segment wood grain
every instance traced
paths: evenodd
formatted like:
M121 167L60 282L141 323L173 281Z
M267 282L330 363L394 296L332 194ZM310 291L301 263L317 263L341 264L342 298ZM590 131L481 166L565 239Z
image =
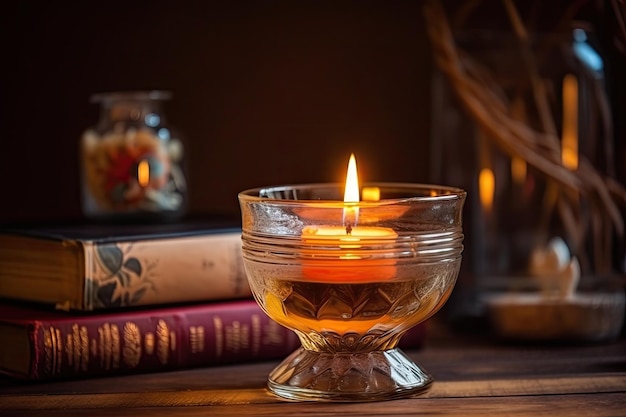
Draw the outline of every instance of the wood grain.
M623 416L626 409L626 396L622 393L610 393L601 395L575 394L540 396L449 398L427 398L398 400L374 403L303 403L257 404L199 406L176 407L172 406L159 407L86 409L59 409L46 411L16 410L1 415L22 416L34 415L54 417L63 416L119 416L130 415L138 417L149 416L191 417L224 416L263 416L290 415L311 417L316 416L407 416L411 415L432 416L486 416L491 415L519 417L527 416L608 417Z
M409 355L433 375L435 382L429 390L412 398L374 403L342 403L288 402L269 393L265 387L267 375L278 362L267 362L193 369L182 371L36 384L25 384L5 379L0 381L0 415L75 416L113 416L126 415L141 416L288 415L325 416L342 414L348 416L452 415L557 416L626 416L626 363L626 340L599 345L577 346L563 345L559 346L507 345L487 340L439 339L433 337L423 350L410 351Z
M38 394L17 395L0 397L3 410L32 410L114 408L175 407L225 405L266 404L285 402L262 388L250 389L224 389L183 391L153 392L87 393L46 395ZM626 375L608 375L595 377L583 376L563 378L521 379L472 381L453 381L435 382L430 390L416 397L422 399L436 399L482 397L540 396L549 395L616 393L626 391Z

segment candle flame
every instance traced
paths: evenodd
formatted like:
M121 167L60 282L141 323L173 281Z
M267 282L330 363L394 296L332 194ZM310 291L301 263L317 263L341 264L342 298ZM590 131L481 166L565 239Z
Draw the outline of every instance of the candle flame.
M527 164L525 160L521 158L513 156L511 160L511 173L513 181L518 184L522 184L525 182L527 175Z
M563 165L571 170L576 170L578 167L578 82L577 77L571 74L567 74L563 80L563 116L562 139L562 161Z
M356 164L356 160L354 154L351 154L348 165L345 188L344 197L344 202L349 203L356 203L360 201L359 194L359 186L357 169Z
M150 169L148 161L144 159L139 162L138 167L137 176L138 182L141 187L145 187L149 184L150 176Z
M343 210L343 221L346 228L346 233L351 234L353 227L357 224L359 209L355 203L359 203L360 199L358 176L356 164L356 160L354 154L351 154L348 165L344 195L344 203L347 203Z
M378 187L363 187L362 192L362 199L365 201L379 201L380 199L380 188Z
M479 174L479 195L481 204L486 213L491 212L493 204L495 187L495 179L494 174L492 170L488 168L483 168Z

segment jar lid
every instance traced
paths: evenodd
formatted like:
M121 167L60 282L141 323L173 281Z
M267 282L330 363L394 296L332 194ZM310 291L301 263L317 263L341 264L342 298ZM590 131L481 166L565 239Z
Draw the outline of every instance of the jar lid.
M93 95L89 98L91 103L98 103L122 101L138 101L161 100L166 100L171 99L172 95L171 92L163 90L151 90L149 91L122 91L99 93Z

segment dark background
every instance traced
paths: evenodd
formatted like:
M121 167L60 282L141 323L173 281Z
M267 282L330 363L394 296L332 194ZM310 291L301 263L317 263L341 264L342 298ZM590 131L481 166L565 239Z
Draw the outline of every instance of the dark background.
M155 1L58 2L10 1L0 4L1 89L0 130L0 176L3 185L0 197L0 222L79 217L78 148L81 133L98 121L98 106L89 102L90 94L109 91L164 89L174 93L165 108L169 123L184 134L189 168L190 210L193 214L217 211L238 212L236 192L249 187L285 183L342 181L349 152L357 153L362 180L429 182L429 110L432 64L420 1ZM568 2L543 2L542 20L553 22ZM596 13L594 1L585 14L591 21L606 16L607 10ZM482 12L484 22L499 22L498 17ZM614 99L620 96L620 82L613 83ZM617 60L620 56L609 48L607 53ZM612 68L623 69L621 62Z
M422 25L419 2L211 1L137 1L133 2L17 3L6 7L2 18L4 66L0 172L5 183L0 216L13 219L79 216L78 145L82 131L97 122L98 106L88 102L90 94L103 91L165 89L174 95L164 108L169 122L186 136L191 211L238 210L236 192L249 187L282 183L342 180L350 152L356 152L363 178L399 181L426 180L427 168L429 51Z

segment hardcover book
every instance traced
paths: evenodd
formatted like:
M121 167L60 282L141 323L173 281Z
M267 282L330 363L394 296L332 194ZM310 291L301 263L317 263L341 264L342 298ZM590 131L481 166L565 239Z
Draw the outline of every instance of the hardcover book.
M284 357L301 345L295 333L279 325L267 317L252 299L135 310L85 314L75 314L5 303L0 305L0 372L20 379L43 380L101 376L118 374L162 371Z
M148 225L81 224L66 226L4 229L0 234L0 298L53 304L61 310L102 310L132 306L142 306L186 302L197 302L251 297L241 257L240 228L218 222L194 222Z
M134 373L159 372L194 367L213 366L285 358L301 345L295 333L269 319L254 300L249 299L155 308L148 308L95 313L69 313L10 303L0 303L0 373L21 379L36 381L105 376ZM423 323L409 330L400 341L400 347L413 349L422 347L425 335Z

